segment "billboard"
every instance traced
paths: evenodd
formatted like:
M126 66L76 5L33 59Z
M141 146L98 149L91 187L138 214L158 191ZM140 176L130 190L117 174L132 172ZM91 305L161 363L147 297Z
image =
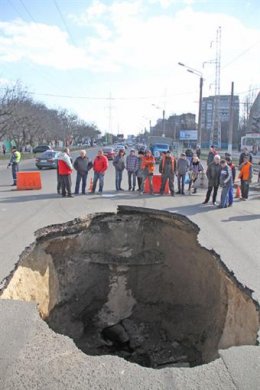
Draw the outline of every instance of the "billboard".
M190 141L194 140L197 140L198 136L198 131L196 130L180 130L180 134L179 139L185 141L185 140L187 141L192 140Z

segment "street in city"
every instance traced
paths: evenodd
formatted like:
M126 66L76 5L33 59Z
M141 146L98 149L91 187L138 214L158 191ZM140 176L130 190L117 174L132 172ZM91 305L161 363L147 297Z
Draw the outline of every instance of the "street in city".
M220 255L223 262L241 283L254 291L253 296L259 303L260 297L260 267L259 263L260 249L258 242L260 223L259 203L260 193L252 190L247 202L235 201L232 208L219 209L211 204L202 205L205 195L205 190L199 190L197 194L189 195L163 196L157 195L151 196L146 194L142 196L137 192L115 191L115 179L114 168L111 162L105 176L105 183L103 195L94 194L80 195L70 198L62 198L56 191L57 179L56 170L41 170L42 190L17 191L11 184L11 171L6 169L6 165L2 160L0 168L1 256L0 279L3 280L13 271L22 251L35 240L34 233L37 229L53 224L66 222L89 214L101 212L116 212L118 205L124 205L161 210L184 215L200 227L198 238L200 244L209 249L213 249ZM35 307L22 302L8 301L1 301L0 309L2 337L1 346L0 386L4 389L21 389L21 383L26 383L24 388L59 389L65 388L76 389L91 388L108 389L174 389L185 388L208 389L209 382L213 389L244 389L257 390L259 382L255 365L259 360L259 349L255 347L238 347L220 351L219 358L210 364L197 367L188 371L153 370L149 370L149 376L143 367L131 364L122 359L117 359L115 364L115 357L107 356L94 358L81 353L69 339L52 333L36 313ZM26 160L21 163L21 171L35 171L34 160ZM91 149L87 153L91 159L96 155L97 149ZM122 187L127 190L128 186L125 173ZM33 388L28 375L29 370L35 383ZM58 383L55 377L54 361L58 371ZM90 184L91 172L88 178L88 189ZM40 374L39 363L44 369ZM75 172L72 181L75 186ZM74 159L78 152L73 152ZM17 354L19 358L14 365Z

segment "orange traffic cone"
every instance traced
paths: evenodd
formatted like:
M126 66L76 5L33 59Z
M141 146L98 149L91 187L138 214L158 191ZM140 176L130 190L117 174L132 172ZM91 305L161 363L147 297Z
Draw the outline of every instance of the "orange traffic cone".
M236 189L235 198L240 198L241 196L241 190L239 185L237 185Z
M90 180L89 191L92 192L93 188L93 179L92 176Z

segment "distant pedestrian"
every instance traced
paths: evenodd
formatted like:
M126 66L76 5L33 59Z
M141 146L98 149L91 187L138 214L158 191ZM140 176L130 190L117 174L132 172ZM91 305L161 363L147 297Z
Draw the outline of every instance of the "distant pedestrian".
M231 170L232 174L232 185L230 187L228 197L228 206L231 207L233 203L234 196L233 195L233 190L236 174L236 170L235 166L232 162L232 158L228 156L224 158L226 159L227 163Z
M197 145L196 148L195 153L200 160L201 153L201 150L200 145Z
M138 191L141 191L142 185L143 171L142 166L142 162L144 157L144 153L143 150L139 150L138 154L138 158L137 175Z
M248 160L251 164L252 162L252 156L249 152L247 148L248 147L244 147L242 152L241 153L239 157L239 161L238 165L241 166L239 165L243 164L244 160L244 157L247 156L248 158Z
M190 182L189 183L189 191L191 191L191 187L193 186L193 193L196 193L197 191L197 187L196 189L194 185L197 180L199 175L199 173L204 171L204 169L197 155L194 155L191 162L189 169Z
M19 170L19 166L21 158L21 154L14 145L11 149L11 157L9 162L8 167L11 166L12 168L12 174L13 182L12 186L16 186L17 180L17 173Z
M162 178L161 186L160 190L160 194L163 195L167 181L169 182L169 188L172 196L174 196L174 178L176 170L176 165L174 157L172 156L170 151L169 150L164 154L163 154L160 162L159 169L160 174L161 172Z
M253 168L252 164L249 160L249 156L248 155L244 155L242 164L239 165L240 173L239 172L239 177L241 181L241 200L245 200L244 201L248 199L249 187L249 185L252 179L253 173Z
M121 186L122 179L124 168L125 170L125 163L124 154L125 154L124 150L120 149L118 153L114 158L113 163L114 168L115 166L115 183L116 191L123 191L122 187Z
M209 164L213 162L215 155L217 155L217 153L216 149L214 145L211 145L210 148L210 150L208 154L207 161L207 166L209 166Z
M58 170L59 176L61 183L62 197L65 197L66 195L71 198L73 197L71 189L72 185L71 180L71 176L73 169L72 161L71 161L69 148L65 147L63 152L61 152L58 156Z
M83 195L86 194L86 186L88 173L89 171L92 167L92 162L88 159L87 154L85 150L81 150L80 152L80 156L76 158L76 159L73 165L77 173L75 189L75 195L79 194L80 184L82 181L82 188L81 192Z
M184 189L185 185L185 177L190 165L189 161L188 161L185 153L181 153L180 157L177 162L177 170L178 186L178 190L177 194L180 194L185 195Z
M221 169L220 162L220 157L219 155L215 155L213 160L214 161L209 164L206 172L208 179L208 189L206 195L205 202L204 200L203 204L207 204L210 198L212 190L213 190L213 194L212 201L213 205L216 205L216 201L220 180L220 173Z
M186 157L188 162L190 163L194 154L193 150L190 148L188 148L185 152Z
M153 174L155 166L155 160L150 150L146 150L145 154L142 160L142 166L141 168L143 172L142 182L141 186L141 190L140 194L142 195L144 191L144 188L145 182L148 178L149 184L150 195L153 195Z
M231 169L228 165L226 160L222 159L220 162L221 169L220 172L220 187L222 187L221 197L220 201L219 208L226 208L228 205L228 200L230 188L232 188L232 173Z
M97 155L93 163L94 177L93 184L92 193L95 193L97 182L98 180L99 182L99 194L102 194L103 190L104 182L104 176L106 171L108 167L108 160L106 156L104 156L103 151L99 150Z
M131 148L130 153L126 158L126 169L128 173L128 190L131 191L135 191L136 183L136 179L137 173L139 166L138 158L135 154L135 150Z
M2 150L4 157L6 153L6 147L4 143L2 146Z

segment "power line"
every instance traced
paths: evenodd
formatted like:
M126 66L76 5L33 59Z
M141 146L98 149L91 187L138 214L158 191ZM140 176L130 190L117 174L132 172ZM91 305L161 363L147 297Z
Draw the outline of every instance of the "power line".
M30 19L36 23L37 23L37 22L32 15L28 9L25 5L23 1L24 0L19 0L25 11L30 18Z
M260 40L256 42L252 45L246 49L244 50L239 54L232 60L223 66L222 69L226 68L227 67L237 60L249 51L255 46L259 44L260 42Z
M71 42L75 45L73 46L77 46L71 33L65 20L65 18L64 18L60 8L59 7L57 2L55 1L57 0L53 0L55 6L58 12L60 17L67 32L71 39Z
M23 19L23 16L20 12L14 5L11 0L7 0L9 4L22 19Z

